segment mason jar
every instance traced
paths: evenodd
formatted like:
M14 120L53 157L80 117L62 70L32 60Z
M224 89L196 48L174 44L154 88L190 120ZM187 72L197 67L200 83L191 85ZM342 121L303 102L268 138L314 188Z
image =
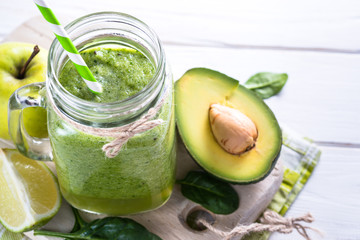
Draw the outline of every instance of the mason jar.
M21 108L39 106L46 108L49 139L39 139L29 136L19 122L14 119L10 119L10 134L18 149L25 155L38 160L54 160L62 196L74 207L84 211L114 215L127 215L152 210L164 204L170 198L175 178L175 130L172 75L159 39L152 29L140 20L126 14L114 12L101 12L88 15L75 20L65 28L74 44L80 52L97 47L120 48L133 49L141 53L150 60L154 67L154 73L151 79L143 89L128 98L114 102L102 103L84 100L73 95L60 84L59 76L68 60L67 54L61 46L58 40L54 40L49 51L47 77L46 84L42 83L31 84L17 90L10 99L10 118L19 118ZM134 126L144 122L149 121L160 121L156 125L139 132L132 133ZM105 145L113 141L119 151L110 157L103 151ZM51 150L47 150L46 145L47 140L51 145ZM123 143L120 147L116 141L118 137ZM146 119L149 115L152 111L151 119ZM117 149L111 149L111 154ZM125 136L125 141L121 140Z

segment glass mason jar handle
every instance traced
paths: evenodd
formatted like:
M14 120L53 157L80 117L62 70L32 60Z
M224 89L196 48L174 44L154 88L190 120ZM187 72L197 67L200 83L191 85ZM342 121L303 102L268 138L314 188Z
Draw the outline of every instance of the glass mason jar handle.
M28 157L37 160L52 160L52 152L49 139L50 138L30 136L28 132L25 127L24 120L24 113L23 109L31 107L41 107L46 108L46 104L45 83L43 82L41 83L35 83L24 86L16 90L11 96L9 100L9 110L8 115L9 133L11 138L19 152ZM37 124L42 124L39 122L31 122L32 126L35 126ZM35 120L39 121L39 119L35 117ZM28 121L34 120L30 118Z

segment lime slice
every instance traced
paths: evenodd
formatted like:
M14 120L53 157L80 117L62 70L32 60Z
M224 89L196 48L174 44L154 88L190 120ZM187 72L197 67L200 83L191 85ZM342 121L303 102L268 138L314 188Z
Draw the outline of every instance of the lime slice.
M59 209L61 202L61 197L57 181L54 175L44 163L30 159L25 157L15 150L0 150L0 222L9 230L15 232L21 232L30 230L43 225L55 215Z

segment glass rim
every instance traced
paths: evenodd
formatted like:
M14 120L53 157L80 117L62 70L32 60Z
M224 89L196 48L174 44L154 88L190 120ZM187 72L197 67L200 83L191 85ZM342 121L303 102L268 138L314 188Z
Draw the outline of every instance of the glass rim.
M150 43L158 49L158 60L155 66L155 72L152 78L145 87L135 94L122 100L105 103L101 103L84 100L68 92L60 83L55 70L54 61L53 61L56 57L56 52L60 51L64 52L65 51L61 46L58 40L55 38L50 47L48 58L48 69L47 76L51 75L52 80L47 80L47 88L53 88L63 99L65 101L75 104L82 109L95 109L97 111L113 109L124 110L143 101L146 94L149 95L151 91L157 84L161 77L161 75L165 68L165 55L159 38L153 29L152 29L146 24L140 20L130 15L124 13L107 11L108 12L97 12L86 15L76 19L65 26L65 29L71 38L71 33L77 29L82 27L82 23L95 22L99 22L103 21L110 22L112 21L128 25L142 31L153 41ZM161 90L156 94L158 95Z

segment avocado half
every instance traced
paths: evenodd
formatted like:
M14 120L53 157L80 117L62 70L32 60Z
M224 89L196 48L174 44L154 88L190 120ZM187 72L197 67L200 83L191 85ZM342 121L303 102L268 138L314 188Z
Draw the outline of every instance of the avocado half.
M195 161L205 170L211 174L223 180L234 183L241 184L248 184L257 182L265 178L271 171L275 165L279 155L282 143L281 129L273 113L267 105L258 97L249 90L243 86L236 80L219 72L210 69L202 68L194 68L186 72L175 84L175 110L178 129L181 137L188 151ZM220 104L237 109L251 119L257 128L258 134L255 146L249 150L239 155L234 155L225 151L217 142L212 132L209 119L209 109L210 105L215 103Z

